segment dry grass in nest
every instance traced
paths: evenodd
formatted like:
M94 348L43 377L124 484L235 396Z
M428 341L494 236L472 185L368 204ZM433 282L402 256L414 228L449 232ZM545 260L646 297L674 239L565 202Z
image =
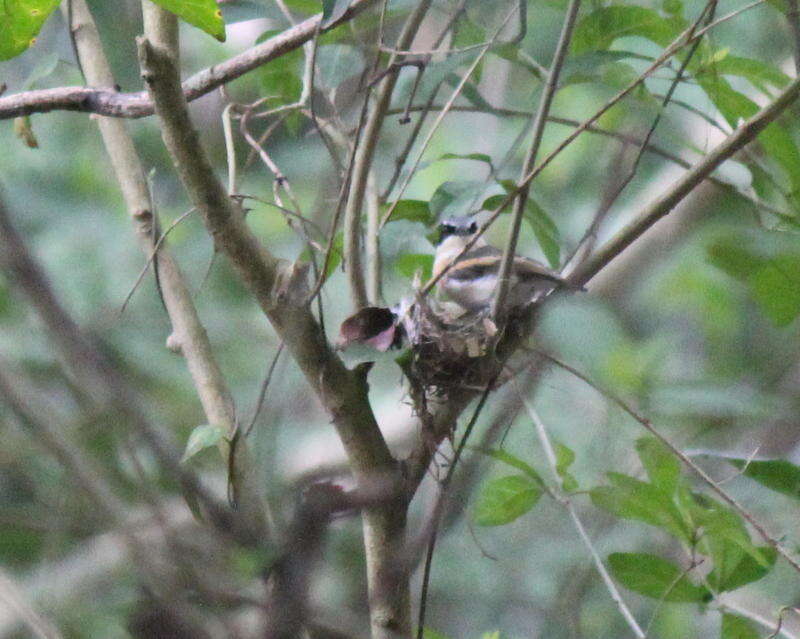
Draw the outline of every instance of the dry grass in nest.
M485 314L468 313L455 304L441 303L419 296L405 311L401 311L399 322L410 350L410 359L406 367L406 375L429 395L442 396L449 394L450 390L467 388L482 390L496 373L498 362L494 355L498 332L494 322Z

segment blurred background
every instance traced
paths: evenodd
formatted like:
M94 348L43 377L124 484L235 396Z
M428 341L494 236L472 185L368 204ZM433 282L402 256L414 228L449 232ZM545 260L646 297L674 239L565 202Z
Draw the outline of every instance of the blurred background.
M591 282L587 292L557 299L544 306L535 343L633 403L661 430L706 469L794 552L800 539L797 495L778 494L738 473L724 458L786 459L798 463L800 260L796 199L800 162L796 106L768 144L754 146L725 165L675 210ZM204 418L183 359L164 348L170 329L150 273L135 287L144 262L94 122L86 114L55 112L30 117L39 148L27 148L7 120L0 127L0 189L11 220L45 271L64 308L102 347L144 399L148 417L182 445ZM663 113L660 98L671 88L680 60L662 69L597 123L608 134L585 132L535 180L531 192L540 217L523 227L518 252L562 267L595 217L602 214L599 245L686 171L674 159L694 163L795 75L794 44L782 2L762 3L711 30ZM427 625L448 637L478 637L498 629L501 637L613 638L631 635L561 505L545 497L530 512L504 527L474 525L475 486L464 486L461 508L440 536L428 599ZM64 469L0 400L0 567L21 596L56 626L63 637L127 637L141 597L118 531L107 529ZM550 64L566 4L560 0L529 0L526 35L517 47L489 53L435 134L402 198L427 201L432 216L471 213L518 176L527 145L526 128L542 91L537 66ZM528 395L553 437L574 450L575 504L600 553L645 551L680 560L676 539L654 526L618 518L593 506L585 491L605 483L608 470L644 476L633 443L645 433L605 397L565 370L546 368ZM278 342L262 313L221 256L217 259L200 218L190 215L169 233L170 247L184 270L242 420L249 421ZM589 20L597 10L634 4L586 2L553 107L540 158L658 56L684 22L695 20L704 5L694 0L638 4L662 21L601 37ZM55 422L106 466L133 473L123 446L124 428L86 410L77 381L65 369L40 317L5 273L0 273L0 352L2 367ZM249 440L274 509L288 517L300 481L341 471L344 457L334 431L290 356L282 356ZM378 11L372 10L319 40L314 100L319 114L347 140L356 124L363 97L359 82L372 62ZM314 126L295 111L277 125L264 146L287 177L305 215L327 230L338 198L340 175ZM312 593L315 605L365 634L365 583L360 522L349 517L334 523ZM229 34L224 45L182 23L183 77L244 50L288 23L270 0L221 3ZM34 48L0 66L8 91L82 84L60 12L47 21ZM415 268L429 266L431 224L399 218L381 232L383 302L390 306L409 293ZM345 351L347 364L378 359L369 379L372 404L392 446L402 452L418 434L395 355ZM122 92L141 90L133 38L142 31L139 2L90 2ZM692 603L664 603L624 589L625 600L653 638L719 637L721 615ZM163 228L190 208L151 117L129 123L146 167ZM300 49L228 85L227 98L245 104L270 94L276 106L299 98L304 58ZM420 114L399 123L417 72L404 67L379 142L375 178L380 192L389 184L400 152ZM731 594L733 601L774 622L781 606L798 604L800 581L780 560L768 576ZM248 224L276 255L294 260L303 255L305 243L278 210L251 198ZM432 56L412 104L444 104L477 51ZM228 175L221 117L226 98L217 91L191 103L191 114L220 177ZM492 37L511 4L469 1L450 47L468 47ZM546 460L529 417L523 411L504 423L501 445L546 474ZM160 475L147 447L138 446L138 460L164 499L165 514L176 528L192 524L178 487ZM274 177L257 158L243 168L250 148L236 135L240 192L272 202ZM321 293L330 341L352 310L344 273L338 265ZM414 49L430 47L459 3L438 0L421 28ZM189 462L224 495L225 461L211 448ZM0 637L30 637L9 594L0 598ZM634 177L614 202L609 201L629 170L657 114L662 116ZM393 41L412 2L389 1L385 42ZM477 439L514 393L508 388L497 395L478 422ZM395 200L436 114L433 110L388 199ZM429 506L433 480L427 479L412 508L412 531ZM502 464L479 458L480 482L504 474ZM144 518L140 499L120 488L134 522ZM286 1L299 19L320 9L317 2ZM489 238L502 244L511 216L501 216ZM745 5L725 0L717 6L718 17ZM242 556L241 579L251 577L253 558ZM269 118L251 124L258 134L275 121ZM483 154L476 158L441 158L445 155Z

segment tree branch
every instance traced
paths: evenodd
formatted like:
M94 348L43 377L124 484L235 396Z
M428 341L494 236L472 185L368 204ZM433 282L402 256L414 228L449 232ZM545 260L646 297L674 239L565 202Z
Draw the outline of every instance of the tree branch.
M0 362L0 400L7 404L11 411L24 427L31 431L37 444L54 456L67 472L67 476L90 499L93 506L105 520L121 531L122 537L135 560L134 568L154 590L154 594L174 611L181 621L190 626L198 639L212 639L181 600L181 590L145 543L125 525L127 507L113 492L92 458L75 445L59 430L57 418L51 415L42 416L32 409L7 371L4 362Z
M349 192L344 214L344 257L352 301L356 311L367 305L368 299L361 259L360 239L361 231L361 214L367 183L384 118L389 107L392 95L397 79L397 70L392 67L398 56L392 56L388 63L390 71L384 76L377 90L374 104L366 120L360 142L355 154ZM396 49L405 49L409 48L430 5L432 0L420 0L408 17L396 44ZM366 100L369 96L369 88L367 94Z
M146 91L127 93L121 93L113 89L114 84L98 83L101 88L67 87L23 92L0 98L0 119L7 119L29 114L59 110L90 112L108 116L126 118L138 118L154 114L154 106ZM313 37L317 29L326 32L355 17L377 0L355 0L339 20L320 28L322 15L313 16L256 46L225 61L197 73L185 81L182 86L187 101L192 101L237 78L303 45Z
M567 371L596 390L615 404L631 417L669 449L685 466L691 470L717 495L737 512L744 520L748 522L761 537L770 546L790 564L795 571L800 572L800 562L791 555L778 540L771 536L757 519L731 496L687 455L655 428L649 420L642 416L630 406L621 398L604 388L576 369L546 353L539 352L544 358Z
M214 173L189 119L187 104L179 83L178 71L164 55L144 38L138 40L140 65L160 121L164 141L191 201L201 214L217 249L226 254L299 365L309 383L332 418L359 484L366 486L377 480L388 481L397 487L396 497L390 503L372 507L364 511L364 526L373 637L388 638L393 632L406 633L411 625L407 571L398 570L394 557L396 549L401 547L405 530L406 500L402 495L399 468L383 438L368 400L365 367L349 371L333 352L306 302L308 296L306 274L302 268L277 259L257 241L246 225L242 211L227 195L223 186Z
M563 66L580 6L580 0L570 0L556 49L547 77L533 125L532 140L523 166L521 179L524 179L534 166L553 99L557 90L560 73ZM529 179L520 189L514 202L513 219L500 267L492 308L492 316L496 319L503 313L506 298L509 288L511 270L531 182Z
M798 0L785 0L787 5L786 10L786 17L793 41L794 49L794 65L796 74L800 76L800 8Z
M751 141L772 122L778 118L800 95L800 77L788 85L776 99L739 127L726 139L685 174L664 194L640 213L638 217L630 222L600 249L569 274L568 281L578 287L583 286L595 275L626 248L659 220L666 215L689 193L701 182L709 176L716 168Z
M235 409L232 397L213 353L208 336L200 320L184 277L177 263L165 248L157 246L159 231L143 167L124 120L98 117L97 123L134 227L138 243L146 256L152 256L164 302L172 327L171 344L175 344L185 359L208 423L221 427L232 437L236 427ZM103 49L96 26L85 0L72 0L71 25L78 55L88 83L93 85L110 86L114 84L114 78ZM235 492L242 516L247 520L246 526L253 538L262 538L266 531L260 488L256 486L251 465L237 475L242 479ZM177 23L174 16L146 0L143 5L145 28L158 33L161 43L177 55ZM245 456L239 458L242 467L248 465ZM226 450L221 450L226 459Z
M622 597L582 522L572 501L565 495L551 491L554 498L567 510L603 581L609 593L629 627L637 638L644 639L646 634L641 628ZM545 426L532 404L520 393L521 401L535 427L539 439L554 478L558 485L562 484L562 480L559 474L557 458Z

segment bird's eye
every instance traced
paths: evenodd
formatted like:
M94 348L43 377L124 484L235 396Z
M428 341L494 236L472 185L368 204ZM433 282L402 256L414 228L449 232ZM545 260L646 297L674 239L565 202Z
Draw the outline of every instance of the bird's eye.
M478 227L477 223L473 221L469 226L469 230L470 234L474 234L478 231Z

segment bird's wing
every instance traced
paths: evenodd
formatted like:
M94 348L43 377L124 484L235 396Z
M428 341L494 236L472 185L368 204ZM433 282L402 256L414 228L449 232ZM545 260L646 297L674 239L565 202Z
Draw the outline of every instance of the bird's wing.
M497 273L502 259L502 252L497 248L490 246L485 246L470 251L457 261L448 273L449 277L456 280L466 280L475 279L483 276ZM514 272L521 280L544 279L562 283L563 278L553 271L537 261L517 255L514 260Z
M502 257L502 251L491 245L485 245L478 247L474 247L468 251L459 263L463 260L467 260L489 258L496 258L498 259Z
M503 254L496 248L489 246L484 246L469 251L451 267L448 273L448 277L455 280L471 280L492 274L496 274Z
M563 278L557 273L540 263L534 260L528 258L517 256L514 261L514 270L517 276L522 280L542 278L557 282L563 282Z

